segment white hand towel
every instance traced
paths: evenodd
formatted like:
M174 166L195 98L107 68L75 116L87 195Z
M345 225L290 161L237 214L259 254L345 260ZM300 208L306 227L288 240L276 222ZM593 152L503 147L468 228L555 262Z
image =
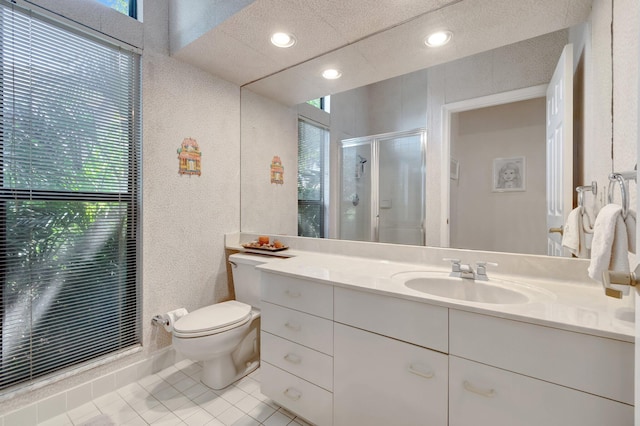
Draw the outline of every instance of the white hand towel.
M575 256L581 258L588 258L589 254L583 221L584 208L579 206L571 211L564 226L562 244L565 247Z
M602 275L605 270L614 270L622 272L630 272L628 253L629 246L626 227L622 215L622 210L621 206L614 204L608 204L601 209L596 219L594 226L594 235L591 250L591 261L588 270L589 277L596 281L602 282Z
M636 254L636 211L629 209L627 215L625 219L625 223L627 230L627 235L629 247L629 252Z
M563 232L562 241L562 245L568 249L572 254L576 254L579 250L579 207L570 212L565 223Z
M584 233L583 234L585 238L585 244L587 251L587 258L591 257L590 256L590 251L592 246L593 234L593 225L594 227L593 221L587 211L587 209L583 207L582 218L582 225Z

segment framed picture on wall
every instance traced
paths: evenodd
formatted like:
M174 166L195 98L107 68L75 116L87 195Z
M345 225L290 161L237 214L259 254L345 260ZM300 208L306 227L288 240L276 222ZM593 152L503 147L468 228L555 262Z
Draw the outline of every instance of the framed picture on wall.
M521 156L520 157L496 158L493 161L493 179L492 192L498 192L521 191L526 191L525 184L525 157Z

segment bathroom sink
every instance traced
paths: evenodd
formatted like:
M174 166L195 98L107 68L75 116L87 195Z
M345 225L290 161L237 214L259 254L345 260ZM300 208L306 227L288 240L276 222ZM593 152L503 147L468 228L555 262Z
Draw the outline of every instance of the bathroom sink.
M479 303L494 304L524 304L539 296L549 296L543 292L528 286L518 283L496 279L491 279L487 281L480 281L455 277L450 277L448 273L427 271L417 271L415 272L401 272L392 276L392 280L399 282L410 289L433 296Z

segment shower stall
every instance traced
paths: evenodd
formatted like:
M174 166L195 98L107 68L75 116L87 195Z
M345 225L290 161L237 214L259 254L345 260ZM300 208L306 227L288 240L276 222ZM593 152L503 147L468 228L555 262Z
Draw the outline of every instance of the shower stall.
M342 140L340 144L341 174L339 224L339 235L341 239L419 245L424 245L425 187L426 129L410 130Z

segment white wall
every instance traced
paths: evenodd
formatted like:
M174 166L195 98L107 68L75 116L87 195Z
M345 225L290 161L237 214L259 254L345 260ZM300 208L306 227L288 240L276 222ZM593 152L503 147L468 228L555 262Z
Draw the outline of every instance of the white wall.
M457 113L452 121L451 140L451 155L459 161L459 179L451 181L451 204L450 237L451 247L528 254L546 254L547 248L546 230L545 113L546 103L544 97L536 99ZM492 192L492 173L493 159L503 157L514 157L525 156L525 191Z

